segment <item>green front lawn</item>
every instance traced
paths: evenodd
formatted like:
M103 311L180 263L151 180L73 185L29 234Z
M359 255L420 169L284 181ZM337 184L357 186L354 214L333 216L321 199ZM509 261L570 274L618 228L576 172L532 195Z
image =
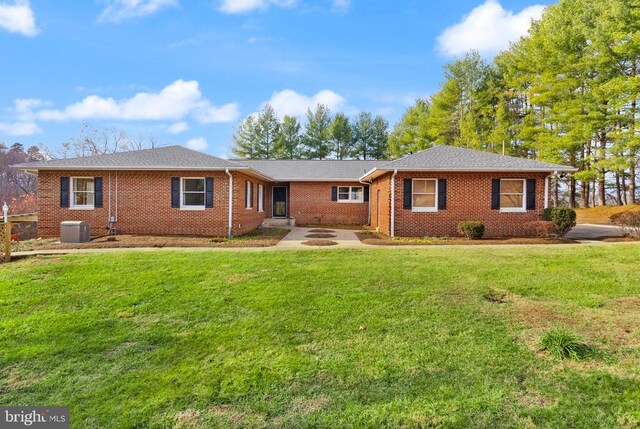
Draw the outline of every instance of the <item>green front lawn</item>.
M0 267L0 405L70 405L73 428L347 427L540 428L638 428L640 416L640 246L626 245L480 248L475 247L407 249L327 250L296 252L133 252L24 259ZM596 351L584 360L556 360L538 349L542 335L558 327L577 334Z

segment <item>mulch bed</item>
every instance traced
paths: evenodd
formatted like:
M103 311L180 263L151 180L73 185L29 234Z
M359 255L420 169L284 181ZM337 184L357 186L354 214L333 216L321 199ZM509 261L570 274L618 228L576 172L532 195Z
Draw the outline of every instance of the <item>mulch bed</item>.
M472 240L459 237L410 238L398 237L392 238L382 234L373 232L363 231L354 233L362 243L370 245L391 245L396 246L419 245L475 245L498 244L567 244L576 243L576 241L566 238L530 238L510 237L490 239Z
M305 235L306 238L321 239L334 238L338 237L336 235L328 233L315 233L311 234Z
M290 231L286 230L257 230L246 235L231 238L186 236L153 236L131 235L126 234L114 236L106 236L93 238L90 243L60 244L48 240L40 245L36 244L32 248L23 250L83 249L119 248L168 247L195 247L199 248L218 247L267 247L274 246Z
M304 245L311 246L331 246L336 245L339 243L329 240L309 240L301 243Z

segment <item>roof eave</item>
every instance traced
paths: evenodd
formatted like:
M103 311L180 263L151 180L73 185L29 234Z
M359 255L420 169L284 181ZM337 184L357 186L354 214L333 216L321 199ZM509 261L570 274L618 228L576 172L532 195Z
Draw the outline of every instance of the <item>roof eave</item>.
M541 172L563 172L570 173L578 171L578 169L573 167L557 166L559 167L523 168L474 168L462 169L458 168L454 169L450 168L410 168L406 167L398 168L394 168L374 169L359 178L361 180L374 179L387 173L396 171L403 172L411 171L423 172L427 171L448 172L482 172L511 173L516 173L520 172L524 173Z

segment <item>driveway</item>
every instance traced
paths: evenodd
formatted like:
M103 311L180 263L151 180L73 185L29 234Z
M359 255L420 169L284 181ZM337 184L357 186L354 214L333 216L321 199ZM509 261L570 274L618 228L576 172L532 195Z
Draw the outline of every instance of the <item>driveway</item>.
M371 247L361 243L355 234L355 230L334 229L318 227L313 228L299 227L293 227L290 233L281 240L275 247L277 249L299 249L312 247L336 249L337 248L364 248ZM302 243L314 240L331 241L338 244L328 246L308 246ZM328 237L308 237L314 234L326 234ZM320 232L321 229L325 232Z
M617 226L596 224L578 224L565 236L568 238L578 240L593 240L605 237L621 237L623 234Z

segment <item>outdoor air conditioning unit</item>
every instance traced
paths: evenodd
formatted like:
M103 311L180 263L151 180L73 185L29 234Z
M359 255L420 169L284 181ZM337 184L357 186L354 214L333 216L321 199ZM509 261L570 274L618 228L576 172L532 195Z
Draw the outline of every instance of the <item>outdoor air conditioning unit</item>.
M90 241L90 225L88 222L80 221L63 221L60 228L61 232L60 243L84 243Z

